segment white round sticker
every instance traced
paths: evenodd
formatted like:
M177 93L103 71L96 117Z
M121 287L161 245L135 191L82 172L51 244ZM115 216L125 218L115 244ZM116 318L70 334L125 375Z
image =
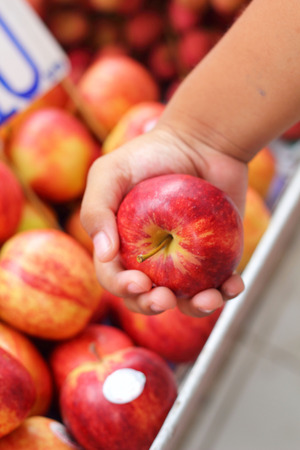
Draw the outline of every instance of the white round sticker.
M128 403L134 400L140 396L143 391L146 382L146 378L145 374L139 371L129 368L122 368L124 369L119 369L114 372L107 377L103 385L103 393L105 398L112 403L119 404L123 404Z

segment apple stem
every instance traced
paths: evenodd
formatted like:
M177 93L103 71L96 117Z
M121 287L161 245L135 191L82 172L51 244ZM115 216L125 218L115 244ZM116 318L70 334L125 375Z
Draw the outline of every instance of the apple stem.
M165 247L172 241L173 237L171 234L168 234L158 245L149 252L146 254L141 254L137 256L137 261L140 263L144 262L145 260L159 252L159 251Z

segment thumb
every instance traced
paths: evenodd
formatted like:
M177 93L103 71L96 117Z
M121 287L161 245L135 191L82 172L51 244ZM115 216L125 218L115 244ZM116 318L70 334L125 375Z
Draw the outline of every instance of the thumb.
M101 157L93 163L89 172L87 183L81 206L81 221L83 226L92 239L94 244L94 249L96 257L102 262L106 262L111 260L117 255L119 248L119 239L116 218L116 213L126 190L127 182L124 176L124 172L121 170L112 155L101 156Z

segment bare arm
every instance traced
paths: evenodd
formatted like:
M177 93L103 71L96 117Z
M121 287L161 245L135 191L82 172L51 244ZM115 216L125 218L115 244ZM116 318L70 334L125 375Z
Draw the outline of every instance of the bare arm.
M214 148L243 161L248 161L260 149L300 118L300 6L298 0L252 0L247 9L204 60L190 74L170 102L163 117L164 124L194 137L196 141L203 142Z
M253 0L245 12L207 57L194 69L178 89L169 103L156 128L150 132L130 142L116 151L99 159L91 169L82 207L82 221L89 234L94 238L96 271L101 284L115 295L125 298L130 309L148 314L174 307L176 303L187 314L198 316L218 308L228 299L236 296L243 290L243 282L237 274L230 277L219 290L213 289L201 292L188 301L179 301L169 289L162 287L152 288L151 280L140 271L124 270L118 259L119 241L115 216L124 195L138 182L146 178L166 173L189 173L206 179L229 194L242 212L244 205L247 186L247 163L261 148L300 118L300 10L298 0Z

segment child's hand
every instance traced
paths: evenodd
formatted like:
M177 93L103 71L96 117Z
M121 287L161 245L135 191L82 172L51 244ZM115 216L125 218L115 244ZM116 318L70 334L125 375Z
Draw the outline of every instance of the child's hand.
M199 293L189 300L177 299L171 290L165 287L152 287L152 282L143 272L135 270L125 270L120 263L118 255L119 241L116 219L117 210L123 198L134 185L144 179L168 173L186 173L204 178L228 194L236 204L242 215L244 206L247 183L247 169L245 164L229 156L223 154L201 143L190 143L190 138L183 139L173 132L157 127L156 129L137 138L111 153L101 157L95 162L90 171L86 190L82 204L81 218L84 226L93 239L95 248L95 265L98 278L102 286L116 296L124 298L129 309L146 314L154 314L177 306L187 315L200 316L205 315L222 306L226 300L236 297L244 288L241 277L237 274L231 275L219 289L209 289Z

